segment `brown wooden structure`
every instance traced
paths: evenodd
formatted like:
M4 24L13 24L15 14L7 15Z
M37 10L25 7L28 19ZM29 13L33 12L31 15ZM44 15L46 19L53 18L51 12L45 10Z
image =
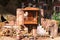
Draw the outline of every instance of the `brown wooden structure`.
M31 7L28 7L21 9L25 12L23 13L28 12L27 19L24 18L24 24L27 25L28 25L28 29L30 32L31 33L31 31L33 35L35 38L37 33L36 32L38 22L38 18L39 10L41 9L37 8ZM29 29L29 28L33 30L30 31Z
M39 24L37 23L38 19L38 15L39 11L38 13L39 9L39 8L27 7L21 10L25 11L23 12L28 12L27 21L25 18L24 20L24 24Z

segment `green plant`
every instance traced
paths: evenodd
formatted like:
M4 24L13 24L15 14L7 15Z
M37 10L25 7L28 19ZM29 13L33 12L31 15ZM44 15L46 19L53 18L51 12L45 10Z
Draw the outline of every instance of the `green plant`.
M55 11L52 16L52 19L55 20L60 21L60 12L56 13Z
M52 19L58 21L59 22L58 25L60 28L60 12L56 13L55 10L52 16Z

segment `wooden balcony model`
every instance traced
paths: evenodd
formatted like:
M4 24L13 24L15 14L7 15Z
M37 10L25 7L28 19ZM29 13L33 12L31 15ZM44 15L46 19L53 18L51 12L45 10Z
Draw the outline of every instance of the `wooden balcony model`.
M27 15L25 19L24 17L24 24L37 24L38 18L39 8L27 7L21 10L25 11L23 12L28 14Z

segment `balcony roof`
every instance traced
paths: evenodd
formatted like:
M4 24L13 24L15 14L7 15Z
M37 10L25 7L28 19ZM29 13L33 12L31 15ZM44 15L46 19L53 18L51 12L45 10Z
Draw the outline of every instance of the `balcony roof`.
M37 11L41 9L37 8L31 7L27 7L21 10L33 10Z

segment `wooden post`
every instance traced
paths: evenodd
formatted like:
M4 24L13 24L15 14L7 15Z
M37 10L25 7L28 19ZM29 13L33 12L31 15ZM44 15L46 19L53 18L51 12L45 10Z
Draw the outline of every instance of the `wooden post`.
M17 20L16 21L18 26L25 24L24 23L24 13L21 9L17 9Z
M58 32L58 25L56 21L54 20L52 20L53 25L54 24L51 28L50 31L51 33L49 34L53 37L56 37Z
M17 9L17 16L16 14L17 17L16 22L16 26L18 26L18 30L16 30L17 32L16 31L17 37L16 35L17 40L22 40L20 38L20 34L21 30L20 32L21 26L22 25L24 25L24 13L21 9ZM19 30L19 28L20 28L20 29Z
M37 35L37 31L36 26L37 25L33 26L32 33L33 31L33 36L36 37Z
M41 16L45 17L44 16L44 11L45 10L41 9Z

